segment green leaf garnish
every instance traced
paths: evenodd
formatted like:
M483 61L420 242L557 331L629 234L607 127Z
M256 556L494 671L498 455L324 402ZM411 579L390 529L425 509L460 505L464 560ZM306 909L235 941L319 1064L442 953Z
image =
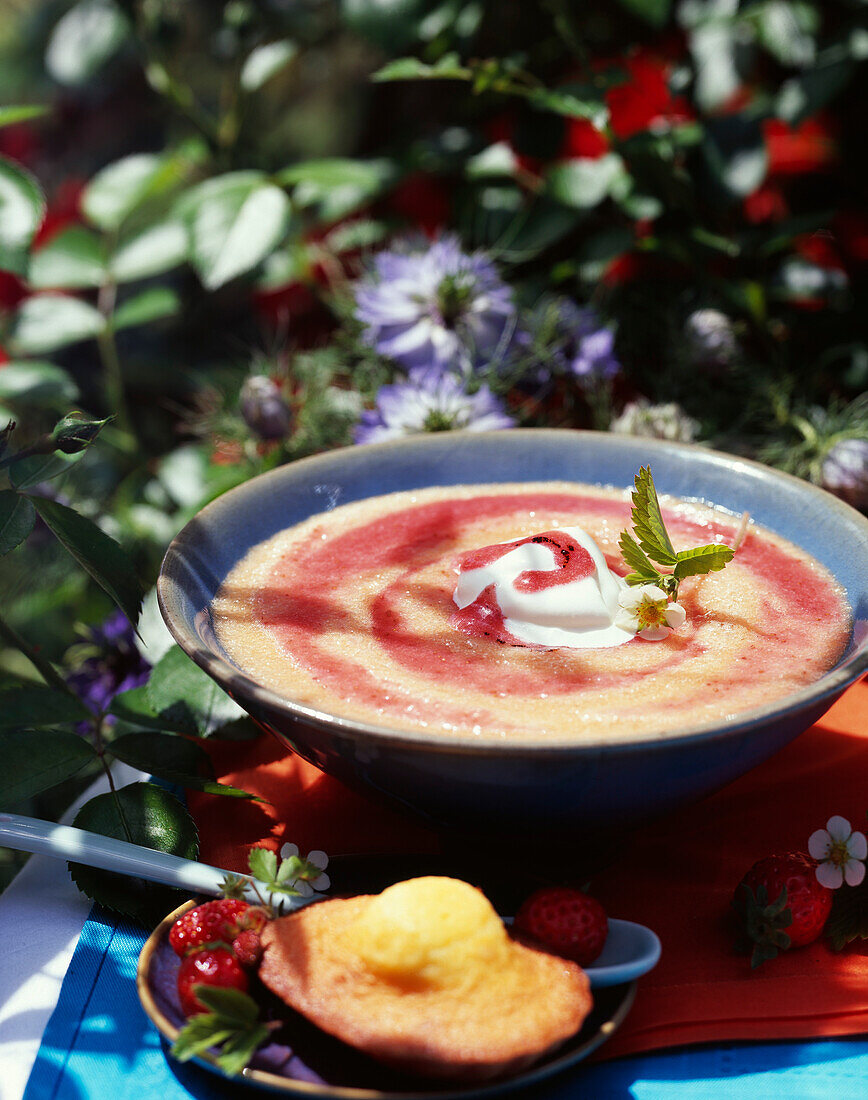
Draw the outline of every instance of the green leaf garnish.
M641 467L634 480L634 484L632 517L636 537L640 546L651 559L663 565L674 565L677 560L677 555L668 535L662 516L652 476L649 467Z
M678 552L677 559L674 570L674 575L679 581L687 576L702 575L712 571L721 571L734 555L734 550L726 545L718 544L711 544L687 550Z
M192 1017L181 1030L172 1048L172 1055L182 1063L215 1047L221 1051L216 1058L217 1063L224 1072L231 1076L237 1075L246 1067L255 1052L270 1036L272 1028L259 1020L259 1006L249 995L235 989L214 987L200 984L192 987L197 999L211 1011Z
M635 532L622 531L619 540L619 546L625 563L632 570L624 579L629 586L653 584L664 590L673 602L677 599L679 582L686 577L702 575L723 569L734 556L735 549L723 544L711 544L679 551L675 550L665 526L650 468L642 466L634 480L632 518ZM672 567L672 572L661 572L654 563ZM743 528L747 522L747 515L743 519Z

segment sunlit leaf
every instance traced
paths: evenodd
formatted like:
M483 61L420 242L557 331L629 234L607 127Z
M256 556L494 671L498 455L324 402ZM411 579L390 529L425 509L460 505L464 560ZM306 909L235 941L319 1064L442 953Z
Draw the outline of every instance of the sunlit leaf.
M113 326L117 330L145 324L177 314L182 304L176 292L168 287L150 287L123 302L116 310L113 316Z
M13 323L10 346L15 353L36 354L47 352L97 336L105 327L105 317L93 306L77 298L56 294L40 294L27 299L20 306Z
M113 277L121 283L149 277L168 271L185 261L188 253L188 237L186 227L178 220L168 220L149 227L121 244L109 259L109 269Z
M30 244L43 218L45 210L45 199L37 182L27 171L4 157L0 157L0 248L12 254L21 254ZM0 268L9 269L5 263L0 263Z
M288 38L256 47L249 55L245 61L240 74L240 84L245 91L252 92L261 87L294 59L298 52L298 46Z
M106 272L100 241L94 233L82 226L71 226L56 235L45 245L33 252L29 270L29 283L35 289L71 289L99 287L105 278Z
M154 669L147 686L147 698L154 713L169 718L178 730L199 736L208 736L226 724L244 716L244 712L216 683L208 674L201 669L178 647L174 646L159 662Z
M186 194L178 207L178 212L187 222L191 239L191 260L205 286L214 289L253 269L278 245L285 231L290 209L289 200L283 191L257 172L244 171L226 174L207 181Z
M164 172L172 169L167 158L156 154L144 153L130 155L105 167L93 177L82 196L81 204L84 214L92 223L105 230L115 230L144 200L150 196L164 178Z
M59 83L72 86L84 83L112 56L127 37L130 28L127 20L114 0L80 0L56 24L49 40L45 56L45 64L50 75Z
M69 405L79 398L78 387L66 371L52 363L34 360L10 361L0 371L0 401L18 403L30 407L54 408L60 405Z
M85 803L72 823L76 827L189 859L196 859L198 845L195 824L185 807L168 791L149 783L135 783L112 793L101 794ZM88 896L106 906L151 926L179 904L183 896L180 892L127 876L70 863L70 872L77 886Z

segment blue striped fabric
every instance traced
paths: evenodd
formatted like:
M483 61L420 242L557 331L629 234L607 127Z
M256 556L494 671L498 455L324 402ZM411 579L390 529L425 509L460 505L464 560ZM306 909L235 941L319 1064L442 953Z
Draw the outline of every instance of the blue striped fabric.
M135 988L136 961L146 934L95 907L86 923L63 984L58 1004L48 1024L23 1100L236 1100L245 1090L244 1084L228 1083L195 1066L179 1066L167 1057L159 1036L143 1012ZM530 1090L533 1100L740 1100L864 1100L868 1095L868 1039L830 1041L713 1045L637 1056L612 1062L580 1066Z

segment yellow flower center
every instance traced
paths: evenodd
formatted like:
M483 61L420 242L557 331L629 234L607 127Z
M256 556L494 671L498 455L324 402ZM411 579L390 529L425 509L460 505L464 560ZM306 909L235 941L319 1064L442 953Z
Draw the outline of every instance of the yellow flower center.
M637 615L640 630L650 627L665 623L665 610L667 605L667 601L654 601L646 599L638 606Z

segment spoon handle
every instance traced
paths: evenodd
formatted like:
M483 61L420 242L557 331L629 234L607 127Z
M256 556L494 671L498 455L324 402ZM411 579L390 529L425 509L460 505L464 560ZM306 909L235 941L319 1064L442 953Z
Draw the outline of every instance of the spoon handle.
M220 896L222 883L228 874L226 870L76 828L15 814L0 812L0 845L18 850L69 860L97 868L153 881L199 894ZM270 892L267 885L245 876L250 880L244 891L244 897L255 904L268 897ZM280 897L283 911L290 911L308 902L308 898ZM260 892L253 889L254 882Z

